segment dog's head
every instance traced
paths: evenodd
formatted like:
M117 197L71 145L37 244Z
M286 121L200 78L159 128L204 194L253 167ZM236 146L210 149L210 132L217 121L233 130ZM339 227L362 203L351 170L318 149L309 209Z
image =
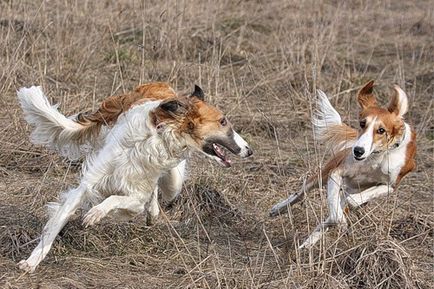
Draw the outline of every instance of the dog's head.
M205 102L203 90L198 86L195 86L195 90L190 96L184 97L177 97L163 101L160 105L154 112L154 122L158 130L168 126L176 133L185 139L187 145L191 148L202 153L226 167L231 167L231 162L227 157L225 153L225 149L243 158L250 156L253 153L246 141L233 129L232 125L222 112L215 107Z
M406 93L396 84L393 88L393 93L390 98L390 102L386 108L379 107L373 92L374 81L369 81L358 93L358 101L361 108L359 119L360 126L358 138L352 148L352 152L355 160L360 161L364 160L372 154L381 153L386 151L398 145L402 139L405 132L403 116L408 111L408 101Z

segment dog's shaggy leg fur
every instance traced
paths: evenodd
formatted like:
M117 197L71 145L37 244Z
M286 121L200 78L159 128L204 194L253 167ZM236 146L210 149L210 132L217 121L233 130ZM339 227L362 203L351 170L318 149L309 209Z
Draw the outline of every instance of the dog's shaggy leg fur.
M115 210L124 210L129 212L127 213L138 214L143 212L145 203L143 199L133 196L126 196L112 195L99 204L91 208L86 214L84 218L83 223L86 227L91 226L99 222L103 218Z
M160 178L159 182L159 186L162 193L163 200L169 203L173 201L179 194L181 192L183 183L185 178L185 174L186 160L182 160L176 167L172 169Z
M71 190L65 194L65 198L63 202L51 216L49 220L45 226L39 243L27 260L23 260L18 264L21 269L29 272L33 272L37 266L45 257L50 250L53 242L58 234L79 206L83 200L84 195L86 191L86 187L84 185L80 185L79 187Z

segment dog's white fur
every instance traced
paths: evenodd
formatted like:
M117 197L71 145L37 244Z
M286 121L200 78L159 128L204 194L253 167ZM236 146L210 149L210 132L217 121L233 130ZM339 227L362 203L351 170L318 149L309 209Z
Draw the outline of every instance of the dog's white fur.
M20 268L32 272L45 257L49 251L55 238L72 214L82 205L87 203L93 206L85 215L84 222L86 226L95 224L109 214L114 212L126 215L134 215L142 212L146 209L151 218L157 217L159 211L157 196L157 186L159 184L164 200L172 200L180 192L185 174L185 160L189 152L189 148L185 139L177 135L169 125L158 132L149 117L149 113L160 105L160 101L150 101L132 108L123 114L112 128L106 134L104 143L101 149L88 156L84 166L80 183L77 187L65 192L57 205L51 205L51 215L44 229L39 243L29 258L19 263ZM64 143L64 134L73 133L79 128L75 122L65 117L57 111L56 107L51 106L39 87L32 87L28 89L21 89L18 94L26 115L26 119L36 127L32 137L35 143L50 145ZM106 195L114 192L120 195ZM74 147L78 153L80 148Z
M79 145L70 141L70 139L82 129L82 125L66 117L57 110L58 105L51 106L40 86L33 86L29 88L22 88L17 92L18 98L25 114L25 118L27 122L35 127L31 135L31 141L35 144L44 145L57 150L63 155L71 159L75 159L79 158L81 154Z

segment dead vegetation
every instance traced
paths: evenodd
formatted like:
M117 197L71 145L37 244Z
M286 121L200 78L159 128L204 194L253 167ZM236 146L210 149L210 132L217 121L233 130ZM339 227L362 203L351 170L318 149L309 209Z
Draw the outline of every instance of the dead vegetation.
M434 18L431 1L171 1L6 1L0 1L0 286L6 288L399 288L432 288L433 252L432 211L434 128L432 119L434 66ZM256 151L253 159L235 161L232 170L223 169L198 157L190 163L190 176L180 197L172 206L163 205L163 212L156 226L146 227L142 216L130 222L106 221L91 229L83 229L80 213L65 227L50 253L33 275L21 274L15 264L30 254L45 222L45 203L54 199L60 191L75 184L78 176L77 166L63 160L53 153L29 143L29 129L22 118L15 93L20 86L41 85L66 114L92 108L107 96L129 90L141 82L169 81L177 90L187 90L199 83L208 93L208 99L228 113L231 120ZM351 232L331 231L323 242L312 250L300 251L297 246L323 217L326 207L323 193L315 191L302 203L295 206L290 215L269 220L268 211L272 205L298 188L306 175L325 159L320 146L314 142L309 120L315 88L320 88L328 93L346 121L354 125L356 111L355 92L368 79L377 79L377 90L385 103L389 85L397 82L410 95L410 109L406 119L416 127L418 135L418 169L403 181L398 193L364 206L350 215Z

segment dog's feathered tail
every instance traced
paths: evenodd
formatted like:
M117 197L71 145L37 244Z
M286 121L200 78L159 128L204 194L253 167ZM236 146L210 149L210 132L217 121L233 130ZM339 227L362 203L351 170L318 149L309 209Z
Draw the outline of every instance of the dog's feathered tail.
M318 97L317 102L317 109L313 114L312 121L314 128L314 133L316 138L319 142L323 143L333 152L337 152L352 146L357 138L357 131L353 128L343 123L339 114L330 103L325 93L321 90L317 90Z
M57 105L51 105L44 94L40 86L33 86L29 88L21 88L17 93L26 121L31 125L35 127L31 135L31 141L35 144L45 145L51 148L58 150L60 154L73 160L79 158L82 154L82 145L91 141L93 136L98 135L101 124L97 122L80 122L66 117L57 110Z

